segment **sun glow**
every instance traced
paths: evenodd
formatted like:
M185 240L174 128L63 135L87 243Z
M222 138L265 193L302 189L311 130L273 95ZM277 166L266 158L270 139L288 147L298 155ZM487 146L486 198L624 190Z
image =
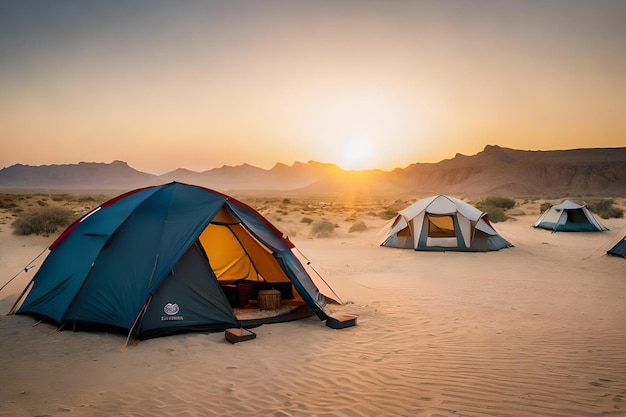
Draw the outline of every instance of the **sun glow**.
M398 89L377 87L361 88L350 86L335 85L331 90L327 86L305 96L298 116L300 143L309 148L308 154L314 159L335 163L345 169L354 170L377 169L392 169L405 160L425 135L427 126L423 119L428 117L428 107L411 102L405 92ZM396 145L411 138L411 146L398 146Z
M373 168L375 151L372 143L365 140L359 139L357 140L353 140L346 142L342 145L342 152L340 165L345 169L352 169L356 170L361 169L369 169Z

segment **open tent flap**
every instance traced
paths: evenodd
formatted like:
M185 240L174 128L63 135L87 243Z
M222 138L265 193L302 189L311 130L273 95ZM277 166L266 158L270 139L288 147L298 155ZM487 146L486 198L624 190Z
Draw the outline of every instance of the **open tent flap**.
M282 299L307 303L322 320L327 317L324 311L326 301L304 266L289 247L280 241L278 243L279 248L271 248L254 235L251 230L236 218L241 212L231 212L223 207L221 211L200 235L199 242L218 281L224 287L234 284L252 283L254 287L250 298L254 299L258 290L273 288L280 291ZM257 223L256 227L262 230L265 226Z
M200 235L199 242L205 253L218 281L225 285L243 281L253 283L255 287L251 297L256 299L256 292L260 289L266 289L275 288L281 292L281 298L303 301L301 296L295 291L290 279L276 259L272 250L257 239L235 218L223 207L222 210Z

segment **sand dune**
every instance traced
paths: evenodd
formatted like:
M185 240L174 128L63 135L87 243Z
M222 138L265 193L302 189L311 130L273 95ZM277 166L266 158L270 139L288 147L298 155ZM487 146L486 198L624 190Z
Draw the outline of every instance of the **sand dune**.
M345 302L332 309L358 315L357 327L333 331L315 318L256 327L257 339L233 345L224 340L224 333L179 335L144 341L121 352L117 351L126 337L116 334L57 331L48 324L36 325L32 318L21 316L0 317L0 365L4 375L0 392L0 415L15 416L325 416L524 416L626 416L626 260L604 255L608 245L622 236L626 219L602 221L612 230L604 233L564 234L529 228L536 216L526 215L494 227L516 247L489 253L429 253L378 247L372 241L382 222L371 222L368 232L313 239L301 234L292 239ZM5 281L45 248L48 238L15 236L5 226L0 237L0 270ZM6 312L19 291L32 276L33 270L21 275L0 294L1 312Z

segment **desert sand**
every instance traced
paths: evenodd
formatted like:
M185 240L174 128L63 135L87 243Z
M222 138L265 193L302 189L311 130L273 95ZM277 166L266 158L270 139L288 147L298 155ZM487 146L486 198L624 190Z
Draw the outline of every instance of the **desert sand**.
M193 333L148 340L118 351L126 336L118 334L61 331L27 316L0 316L0 416L321 416L517 416L626 416L626 259L607 256L605 251L626 233L626 219L601 220L612 230L602 233L554 233L529 227L539 214L530 212L493 227L516 247L488 253L436 253L378 247L373 239L385 220L366 217L367 231L349 234L344 226L327 237L308 237L303 222L276 223L294 235L291 239L345 303L330 309L359 316L355 327L338 330L328 328L315 317L255 328L255 340L232 344L226 341L223 333ZM0 233L0 284L18 275L0 294L0 311L5 314L38 267L18 273L52 241L54 237L16 237L4 223ZM341 223L345 218L329 211L324 215Z

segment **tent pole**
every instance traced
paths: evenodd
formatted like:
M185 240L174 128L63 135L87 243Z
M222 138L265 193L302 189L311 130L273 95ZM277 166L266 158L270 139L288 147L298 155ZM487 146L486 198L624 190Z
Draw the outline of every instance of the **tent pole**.
M63 323L51 332L50 331L49 335L52 334L57 333L62 330L65 326L66 323L65 322Z
M227 227L228 229L237 241L249 260L252 268L253 268L256 273L258 282L259 275L263 280L263 281L267 283L267 280L261 275L259 273L254 261L250 255L247 249L233 230L229 227ZM248 229L244 227L242 222L241 226L256 239L256 235L255 237Z
M126 340L124 344L119 346L118 349L122 353L127 346L131 335L139 320L143 315L147 309L147 308L149 304L152 299L152 295L151 294L148 298L148 299L140 311L135 320L133 324L129 330Z
M131 335L134 329L137 325L140 319L146 311L149 304L152 299L152 294L150 294L146 302L138 314L133 324L129 330L126 340L124 345L120 345L117 349L122 353L128 344ZM155 259L152 272L150 278L149 283L151 286L156 269L159 257L159 253L156 253Z

